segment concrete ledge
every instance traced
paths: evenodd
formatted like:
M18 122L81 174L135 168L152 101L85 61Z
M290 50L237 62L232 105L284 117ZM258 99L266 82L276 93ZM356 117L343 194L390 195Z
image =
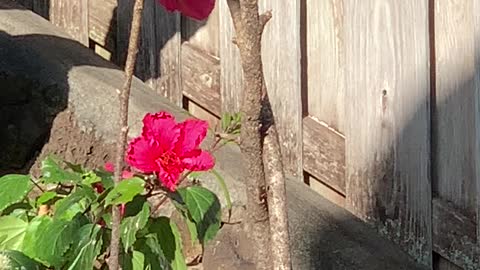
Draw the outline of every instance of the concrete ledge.
M120 88L123 81L123 73L116 67L97 56L93 52L72 40L63 32L32 12L22 9L11 1L0 0L0 72L4 72L36 82L33 92L39 94L39 102L49 108L45 114L47 125L50 129L47 142L37 155L40 159L46 152L53 152L75 162L80 162L90 165L100 165L107 160L111 160L116 129L114 125L118 116L118 100L116 89ZM302 184L288 179L287 186L290 224L294 269L422 269L394 245L377 235L372 228L368 227L345 210L331 203ZM156 94L139 80L134 79L130 107L131 137L136 135L140 132L141 119L145 113L166 110L171 112L182 120L189 114ZM236 204L243 204L245 200L242 181L246 175L238 147L226 147L217 154L217 168L225 177ZM213 180L206 179L207 185L216 190Z

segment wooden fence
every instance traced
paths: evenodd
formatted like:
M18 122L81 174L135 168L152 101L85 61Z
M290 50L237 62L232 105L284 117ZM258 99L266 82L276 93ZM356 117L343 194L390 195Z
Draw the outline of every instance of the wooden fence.
M280 133L285 166L288 173L378 228L379 232L397 243L419 261L434 269L480 269L480 165L480 110L479 106L480 70L480 0L305 0L271 1L261 0L261 10L273 10L273 19L268 23L263 39L263 54L266 82ZM225 0L219 0L212 16L205 22L196 22L166 12L152 0L146 1L137 76L149 84L153 90L200 116L209 118L212 123L224 112L238 111L241 98L242 78L237 48L231 41L235 36ZM55 0L17 0L62 27L76 39L119 65L124 62L133 0Z

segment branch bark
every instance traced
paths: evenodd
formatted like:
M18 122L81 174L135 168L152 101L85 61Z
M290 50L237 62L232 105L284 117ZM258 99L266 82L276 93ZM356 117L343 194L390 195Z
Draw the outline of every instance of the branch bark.
M115 164L114 181L116 186L121 180L121 176L127 140L128 128L128 107L132 81L135 68L135 63L137 58L139 37L140 33L142 18L142 13L144 4L144 0L135 0L128 48L125 69L125 80L122 91L119 93L120 97L120 110L119 125L120 129L118 134ZM120 229L121 217L119 207L112 207L112 231L110 247L110 254L108 262L110 270L119 270L120 237Z
M247 218L245 230L250 233L251 239L254 244L256 257L255 262L257 269L291 269L286 203L285 180L278 136L274 123L273 115L266 91L261 54L261 41L264 28L273 15L269 11L259 16L258 9L258 0L227 0L236 33L235 43L239 49L244 79L243 99L241 106L241 110L244 114L241 132L241 140L240 147L246 161L249 174L246 182L247 190ZM268 194L265 192L268 185Z

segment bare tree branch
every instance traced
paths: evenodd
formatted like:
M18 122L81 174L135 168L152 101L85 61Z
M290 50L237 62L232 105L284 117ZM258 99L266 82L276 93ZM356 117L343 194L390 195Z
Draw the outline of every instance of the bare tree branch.
M144 0L135 0L130 35L127 57L125 68L125 80L122 91L120 94L120 112L119 123L120 129L118 134L115 165L114 178L115 186L121 181L121 176L127 140L128 128L128 109L131 86L134 72L138 49L138 44L140 33ZM108 261L110 270L119 270L120 237L120 227L121 219L120 212L118 207L112 207L112 231L110 247L110 255Z
M265 26L272 17L272 13L270 10L260 15L260 24L261 30L260 35L262 35L264 30Z

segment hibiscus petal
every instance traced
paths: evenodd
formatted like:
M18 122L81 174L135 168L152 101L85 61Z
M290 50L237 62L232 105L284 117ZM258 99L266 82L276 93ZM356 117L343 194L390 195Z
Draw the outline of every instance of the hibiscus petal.
M175 121L173 116L166 112L161 112L153 114L147 113L143 120L143 125L142 136L155 138L155 140L159 142L162 149L167 150L172 150L174 146L178 140L180 134L180 130Z
M177 1L178 9L184 15L190 17L197 20L203 20L207 18L215 7L215 0L179 0Z
M181 172L182 171L177 170L173 170L167 171L160 167L160 169L158 173L158 177L161 183L168 189L173 192L174 192L178 183Z
M188 153L198 148L201 143L206 136L208 127L208 123L206 121L194 119L189 119L179 124L180 130L180 137L177 143L176 147L176 151L179 155L183 155L184 153Z
M163 6L164 6L167 11L171 12L177 10L178 8L177 0L158 0L159 3Z
M127 152L126 160L129 165L136 168L141 171L145 173L149 173L153 172L158 171L159 168L155 160L162 155L163 151L158 142L151 138L141 136L134 139L129 145Z
M193 151L186 156L182 160L183 163L185 168L191 171L205 171L209 170L213 168L215 164L215 161L213 157L209 152L198 149L198 150Z

